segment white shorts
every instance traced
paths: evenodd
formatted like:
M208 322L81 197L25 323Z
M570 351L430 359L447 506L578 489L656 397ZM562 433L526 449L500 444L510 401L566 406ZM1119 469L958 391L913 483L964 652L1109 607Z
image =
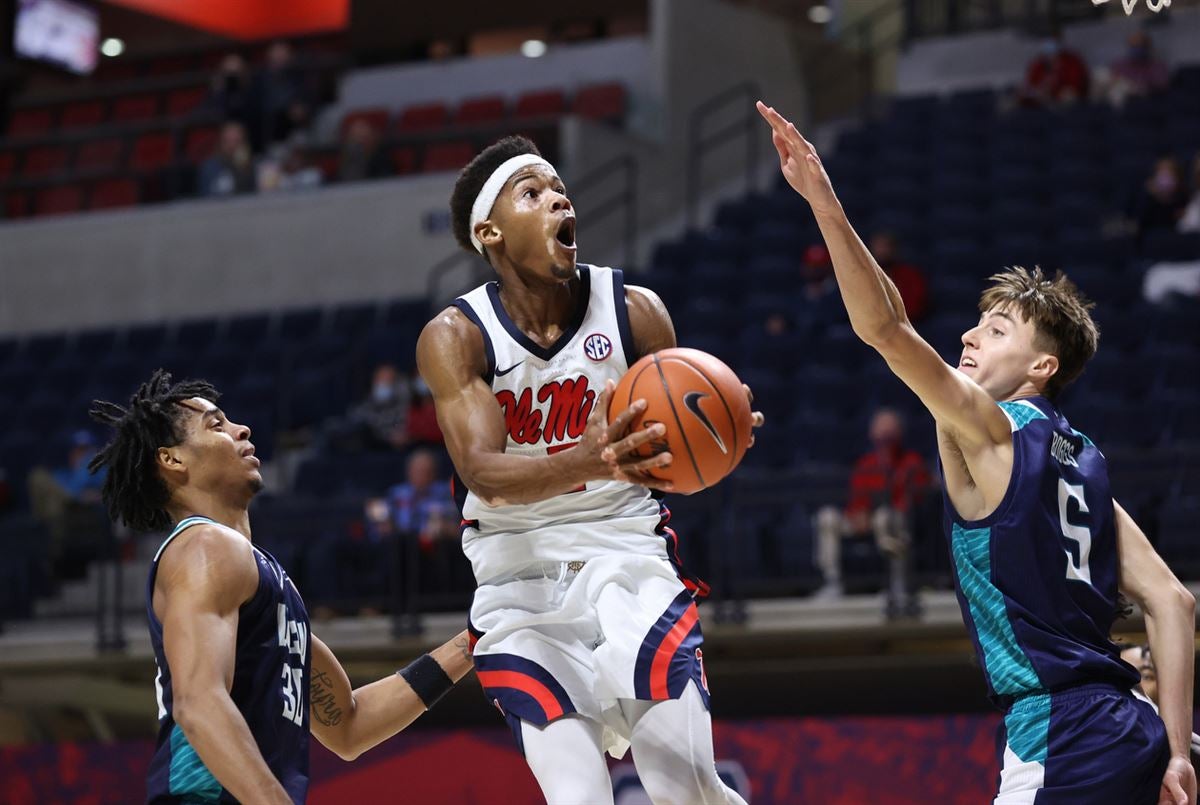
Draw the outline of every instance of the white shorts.
M524 578L477 588L470 617L477 675L485 693L519 733L521 719L540 726L574 712L605 725L604 748L615 757L624 756L631 730L616 703L621 699L660 700L680 698L689 680L694 680L708 707L708 695L702 660L702 635L695 601L667 559L650 556L622 555L591 559L576 573L565 570L556 578Z

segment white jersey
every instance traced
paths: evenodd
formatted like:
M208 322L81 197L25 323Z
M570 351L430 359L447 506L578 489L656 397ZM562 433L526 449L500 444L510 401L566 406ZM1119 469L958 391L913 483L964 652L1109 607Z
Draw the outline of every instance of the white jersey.
M501 304L498 282L487 283L453 302L481 330L487 359L487 377L506 421L507 454L543 456L571 446L583 436L590 413L608 378L618 382L635 358L621 270L579 264L580 298L570 323L556 343L544 349L519 330ZM666 540L656 530L660 523L660 505L645 487L614 481L591 481L578 490L533 503L490 507L456 479L456 495L462 508L464 549L480 585L504 578L534 563L584 561L605 555L634 554L667 558Z

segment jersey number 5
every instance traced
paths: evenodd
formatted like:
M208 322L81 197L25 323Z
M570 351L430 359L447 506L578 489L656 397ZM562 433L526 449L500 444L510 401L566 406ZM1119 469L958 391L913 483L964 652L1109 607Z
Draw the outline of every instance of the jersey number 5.
M1077 503L1080 514L1090 513L1084 498L1084 489L1082 485L1068 484L1065 479L1060 478L1058 488L1058 502L1061 530L1064 537L1077 543L1078 547L1078 562L1069 549L1065 549L1068 561L1066 571L1067 578L1079 580L1091 585L1090 569L1088 564L1092 538L1089 527L1071 524L1068 520L1068 501L1073 498Z

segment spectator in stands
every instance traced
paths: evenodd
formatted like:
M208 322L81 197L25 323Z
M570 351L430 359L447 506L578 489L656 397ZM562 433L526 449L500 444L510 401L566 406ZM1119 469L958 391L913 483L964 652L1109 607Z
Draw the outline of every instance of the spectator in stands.
M4 467L0 465L0 515L8 510L12 503L12 492L7 473Z
M294 144L276 146L271 155L259 160L257 174L257 186L260 193L309 189L321 186L323 179L321 171L308 160L304 149Z
M73 434L64 466L54 468L38 467L32 470L28 478L28 487L32 510L35 517L46 526L51 538L50 557L58 575L74 577L85 568L96 548L95 518L88 512L100 506L102 488L106 473L102 470L94 475L89 472L88 463L97 451L96 439L89 430L79 430ZM74 529L72 524L85 523L84 528Z
M1150 704L1158 713L1158 704L1157 671L1152 656L1150 646L1146 644L1139 644L1126 647L1121 652L1121 659L1130 665L1140 673L1141 683L1130 690L1134 696ZM1200 755L1200 736L1193 732L1191 739L1191 752L1193 764Z
M803 286L796 309L796 321L799 329L808 335L819 336L832 324L849 322L840 297L829 252L823 244L813 244L804 251L801 264L801 270Z
M870 244L870 251L880 266L895 284L904 304L907 315L912 322L919 322L927 315L929 308L929 298L928 281L922 269L899 258L899 250L896 237L889 231L881 231L874 234Z
M264 146L287 139L294 130L306 125L311 118L312 101L309 95L304 72L290 45L284 41L276 41L268 49L265 63L257 78L256 93L259 114L262 121Z
M385 177L392 173L386 151L382 146L382 139L379 132L366 120L360 118L352 121L346 131L339 158L338 177L341 182L348 182Z
M1200 151L1193 158L1191 189L1191 197L1179 220L1178 231L1186 233L1200 233Z
M256 192L256 169L244 126L238 121L228 121L222 126L214 154L200 165L197 176L197 189L200 196L223 196Z
M419 373L414 376L412 384L413 397L408 418L408 433L410 441L414 444L429 446L440 446L444 444L444 437L438 423L432 393Z
M1088 95L1090 80L1088 67L1079 55L1065 46L1060 32L1056 32L1040 43L1038 56L1028 65L1025 83L1018 92L1018 100L1023 106L1054 106L1086 99Z
M236 53L230 53L222 59L210 82L208 106L220 114L224 119L238 121L253 133L258 124L253 83L246 63L242 56Z
M408 377L393 364L381 364L373 371L371 388L367 398L354 407L343 421L334 425L335 446L339 449L352 452L366 450L404 450L412 441L409 428L412 400L411 385Z
M1152 172L1135 198L1133 216L1136 221L1139 240L1153 230L1175 230L1182 217L1188 201L1179 163L1173 157L1165 157L1156 161Z
M456 506L450 495L449 485L439 479L439 464L437 455L429 449L417 449L409 456L406 468L406 481L391 488L387 497L392 526L403 544L414 539L420 555L420 563L433 572L419 574L430 582L427 589L432 592L444 592L453 589L461 579L455 569L462 557Z
M890 570L887 597L888 617L917 614L918 604L908 576L911 547L911 514L915 503L931 487L931 479L923 458L916 452L904 446L903 420L895 410L883 408L875 412L869 425L869 437L874 449L858 459L851 474L848 503L843 511L831 506L822 507L816 515L816 564L823 575L825 584L818 595L824 598L839 598L843 593L841 574L841 541L844 537L873 535L878 548L888 558Z
M1169 70L1166 64L1155 55L1150 37L1144 30L1139 29L1130 34L1126 54L1109 67L1107 74L1101 82L1103 95L1115 106L1120 107L1131 97L1148 95L1166 90L1169 80Z

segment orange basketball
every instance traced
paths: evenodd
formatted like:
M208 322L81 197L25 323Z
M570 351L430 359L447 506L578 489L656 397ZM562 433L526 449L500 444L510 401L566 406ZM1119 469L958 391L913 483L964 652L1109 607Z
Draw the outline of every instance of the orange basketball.
M645 399L648 407L632 424L631 432L662 422L666 428L665 438L644 444L638 451L646 458L665 451L672 453L673 461L669 466L652 470L652 476L672 483L675 491L687 494L712 486L731 472L744 456L752 433L752 412L740 380L724 362L702 351L685 348L670 348L644 357L634 364L616 387L609 409L610 422L636 400Z

